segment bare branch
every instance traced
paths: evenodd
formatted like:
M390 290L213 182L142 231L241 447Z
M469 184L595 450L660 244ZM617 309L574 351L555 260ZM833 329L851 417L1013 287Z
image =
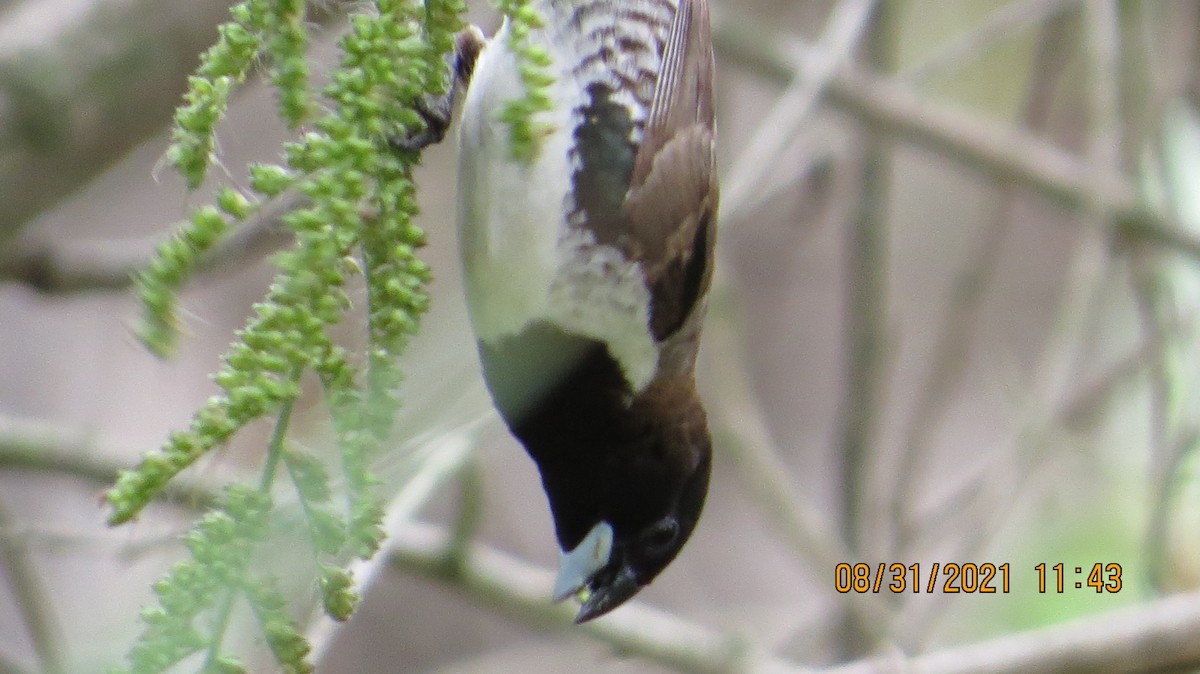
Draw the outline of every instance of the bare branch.
M876 0L854 0L837 3L820 38L812 52L817 58L810 71L796 70L790 83L756 127L756 131L735 160L724 182L722 205L726 212L736 214L752 206L751 202L767 175L777 170L779 156L811 116L834 73L852 55L876 4Z
M920 61L909 66L900 73L900 77L911 82L922 82L937 74L955 68L987 51L994 43L1010 38L1016 33L1059 17L1081 0L1015 0L992 12L978 23Z
M153 246L147 242L137 245L125 245L113 251L110 246L104 250L74 251L64 248L61 242L44 241L37 243L23 241L11 247L10 253L0 253L0 280L7 279L23 283L42 292L58 294L93 291L122 290L129 287L137 274L149 261L148 250ZM293 188L266 203L204 257L195 273L195 280L224 277L229 271L252 263L287 244L291 236L281 219L292 211L305 206L308 198Z
M902 557L911 553L913 538L919 535L912 519L920 486L920 470L927 462L933 435L948 409L965 376L972 335L980 315L983 296L1000 261L999 249L1010 227L1021 194L1010 184L1003 186L1000 203L991 221L951 284L952 294L941 320L932 354L932 360L918 393L904 437L888 510L892 515L897 538L894 556ZM1036 132L1047 124L1057 88L1068 61L1065 53L1070 45L1066 21L1060 16L1044 25L1040 32L1031 67L1031 77L1022 115L1024 126Z
M877 553L865 547L871 531L867 521L870 471L879 452L871 452L881 405L880 386L886 372L884 345L887 317L887 260L892 146L887 131L868 121L861 130L861 155L858 162L859 181L843 247L843 278L844 388L838 412L838 435L835 456L839 457L842 535L851 552L860 555ZM884 5L870 18L863 50L872 69L884 72L891 68L898 25L893 5Z
M112 457L120 456L119 452L105 450L93 437L82 431L65 427L61 424L21 419L0 415L0 470L29 470L74 476L103 486L110 485L127 465L124 461ZM171 481L165 492L170 501L193 507L204 507L211 503L213 495L210 487L184 473Z
M1131 180L1115 172L1096 178L1082 160L1020 130L923 99L910 88L893 79L880 77L846 66L833 77L826 90L826 102L851 116L883 128L894 138L954 160L996 181L1008 181L1030 190L1067 209L1079 212L1100 193L1105 194L1114 216L1110 227L1123 237L1162 246L1200 260L1200 238L1183 228L1176 219L1143 205ZM740 64L778 82L788 82L796 67L813 72L811 49L799 41L740 15L735 19L723 12L714 12L714 39L726 60Z
M0 202L6 206L0 214L0 242L10 241L36 215L71 194L135 146L165 128L201 53L216 37L215 26L228 19L229 0L195 0L181 3L168 0L93 0L87 3L62 3L77 14L58 18L49 33L36 40L17 40L9 34L20 27L0 26ZM309 20L325 23L340 13L349 2L312 3ZM82 278L66 285L80 287L89 282L112 288L125 276L115 272L90 279ZM31 7L43 0L27 0Z
M60 674L65 671L64 660L66 642L54 610L54 603L50 598L39 572L30 556L24 542L16 539L0 538L0 562L18 607L44 674ZM0 503L0 528L7 528L12 522L6 508Z
M721 634L632 601L610 617L580 626L572 626L574 611L570 605L550 603L553 574L483 545L472 544L459 564L450 560L452 535L434 526L410 523L393 535L386 556L393 569L422 576L442 583L482 605L541 629L560 631L572 630L609 645L618 652L639 657L685 672L715 673L740 672L802 672L802 668L753 650L743 638Z
M552 572L531 566L504 553L482 545L472 544L462 566L448 564L451 535L435 526L411 523L395 533L386 554L391 568L432 579L482 605L542 629L578 631L625 654L640 657L685 672L714 672L747 674L821 671L827 674L1036 674L1069 671L1151 672L1171 668L1185 669L1200 666L1200 593L1182 594L1057 625L912 657L895 654L821 670L811 670L763 652L743 638L723 634L632 602L606 619L571 629L572 612L569 607L549 603Z
M215 25L229 15L227 0L204 0L182 3L165 0L140 0L136 2L98 1L64 4L78 14L59 20L52 33L35 42L0 51L0 197L5 206L0 217L0 241L7 240L32 217L70 193L137 144L165 126L200 53L215 37Z

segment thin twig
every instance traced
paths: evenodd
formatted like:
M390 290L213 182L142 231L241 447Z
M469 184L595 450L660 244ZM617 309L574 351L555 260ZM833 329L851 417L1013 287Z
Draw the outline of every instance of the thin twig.
M838 501L842 537L853 559L875 558L879 551L867 546L874 539L867 518L872 487L870 479L872 468L881 452L873 451L880 408L880 385L885 374L884 333L885 328L887 199L886 175L891 165L879 144L881 139L865 131L867 146L860 159L861 175L853 220L849 225L844 246L843 347L843 391L838 409L837 435L833 451L837 461ZM847 615L843 629L839 630L838 651L841 658L848 659L866 654L874 645L863 638L868 625L855 617Z
M121 452L103 447L91 434L56 423L11 417L0 415L0 470L28 470L69 475L100 485L111 485L121 471L129 468L126 463L113 457L120 456ZM171 480L164 491L163 500L195 508L206 508L212 501L213 493L207 482L185 473Z
M884 368L883 349L887 318L886 298L887 256L892 148L884 130L868 122L861 129L860 179L844 246L843 330L845 335L844 390L838 414L840 418L836 451L840 464L842 535L852 554L875 552L866 549L867 527L868 480L873 458L871 450L880 400L878 396ZM886 71L892 67L895 36L899 28L893 6L882 6L870 19L863 51L873 70Z
M831 517L824 516L800 488L797 480L782 458L781 451L772 437L753 389L744 359L732 358L731 354L747 354L746 346L736 333L733 320L709 320L705 336L706 352L723 354L710 360L714 370L712 378L722 383L711 391L715 430L728 432L728 441L721 446L722 455L733 460L742 484L780 540L790 549L794 557L804 563L820 577L828 577L838 564L854 560L837 533ZM840 596L860 617L863 624L874 627L873 638L883 640L890 611L877 595L852 593Z
M1122 135L1120 109L1120 48L1121 34L1119 14L1115 0L1086 0L1084 5L1085 29L1089 68L1089 116L1090 136L1088 160L1097 179L1121 171ZM1107 195L1097 191L1092 198L1094 217L1105 219L1110 216Z
M1014 182L1071 211L1079 211L1103 192L1112 208L1111 231L1133 241L1143 241L1200 260L1200 238L1181 226L1176 219L1144 205L1130 179L1117 173L1094 178L1086 162L1027 133L948 106L932 103L893 78L884 78L847 66L836 73L826 89L826 102L849 115L887 130L892 138L944 156L995 180ZM789 82L796 68L810 68L810 49L801 42L740 14L735 19L726 12L714 12L714 38L727 62L738 63L778 82Z
M1073 394L1052 416L1052 426L1064 428L1069 431L1080 432L1094 425L1124 386L1147 374L1153 375L1155 363L1160 361L1169 335L1181 336L1182 332L1177 327L1159 335L1149 336L1127 354L1119 359L1106 371L1078 388Z
M25 240L14 245L12 249L0 255L0 279L19 282L42 292L60 294L93 291L124 290L131 285L137 273L149 263L151 243L143 242L114 249L109 243L105 250L67 251L58 242ZM202 259L194 275L197 280L219 278L238 268L254 263L266 255L286 245L291 239L290 232L282 221L285 215L306 205L307 197L293 189L269 200Z
M1145 340L1116 361L1109 369L1082 386L1048 416L1044 426L1029 431L1025 443L1031 446L1040 446L1052 429L1059 428L1078 433L1093 425L1122 390L1150 371L1153 363L1162 356L1163 343ZM976 463L972 469L973 474L962 480L961 485L936 505L936 512L923 516L924 535L944 539L954 520L963 519L970 523L975 518L962 516L975 503L976 512L987 512L987 506L975 502L980 486L996 481L994 476L1017 469L1020 475L1009 480L1013 484L1026 483L1037 472L1038 462L1013 465L1012 448L1001 448L992 451L990 456ZM913 627L922 623L906 613L903 619L906 629L915 634L923 631ZM915 537L909 548L915 550L928 549L934 542ZM944 594L925 594L929 604L950 598ZM1005 502L1011 503L1019 501L1010 492ZM926 613L938 613L937 608L925 608ZM901 641L905 645L912 648L913 642Z
M60 674L65 671L66 640L54 611L54 605L35 565L22 541L0 538L0 563L8 580L10 589L18 607L44 674ZM11 527L11 519L5 507L0 502L0 528Z
M932 360L918 393L910 416L886 510L891 513L895 538L892 557L905 558L913 552L912 539L921 536L913 520L921 484L918 478L922 466L927 466L934 433L941 423L966 375L972 334L980 317L984 295L1002 258L998 252L1012 222L1021 194L1011 183L1003 186L999 204L994 215L952 283L949 303L942 317L932 353ZM1068 21L1060 14L1041 28L1030 70L1030 84L1023 107L1022 125L1036 132L1044 128L1049 120L1056 91L1068 61L1065 53L1070 47Z
M1015 33L1058 17L1081 0L1015 0L992 12L974 25L922 59L901 70L899 77L909 82L920 83L940 73L958 68L985 53L996 43L1012 37Z
M1150 410L1150 465L1147 473L1150 505L1145 536L1145 545L1148 574L1152 586L1162 589L1166 575L1166 556L1168 524L1173 487L1172 476L1180 464L1186 444L1177 442L1174 436L1171 413L1175 387L1171 386L1173 371L1165 356L1173 347L1168 345L1148 360L1151 377L1148 386ZM1138 315L1147 340L1161 343L1174 342L1163 335L1175 319L1175 294L1169 290L1169 278L1164 267L1169 267L1170 261L1146 251L1135 251L1131 258L1131 283Z
M1013 492L1027 487L1038 466L1048 461L1052 450L1062 448L1047 441L1057 418L1052 414L1069 395L1081 339L1098 310L1101 284L1111 269L1111 243L1108 229L1102 226L1083 229L1065 281L1059 313L1036 364L1028 395L1018 415L1016 450L1008 462L1013 467L1009 479L998 479L994 472L988 489L980 489L959 520L964 528L950 557L972 560L993 537L1010 512L1014 501ZM1093 176L1112 175L1114 163L1119 162L1119 128L1116 124L1116 83L1114 66L1119 33L1113 0L1087 0L1087 51L1091 67L1089 71L1091 121L1090 172ZM921 619L905 619L906 643L918 638L943 611L929 609L937 603L930 600ZM1096 193L1080 217L1099 223L1107 222L1111 214L1110 203L1102 193Z
M877 0L844 0L835 5L820 38L814 47L815 63L808 63L807 72L797 68L789 85L758 124L755 132L734 161L723 186L722 207L725 212L734 214L753 208L752 201L768 175L778 170L777 164L780 154L792 141L812 115L834 73L852 54L873 11Z

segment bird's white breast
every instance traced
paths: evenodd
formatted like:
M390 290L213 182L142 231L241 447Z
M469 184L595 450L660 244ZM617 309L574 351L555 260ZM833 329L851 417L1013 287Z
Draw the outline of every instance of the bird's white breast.
M597 245L589 232L570 224L572 175L579 167L570 152L580 107L586 102L585 83L570 71L579 55L565 52L574 48L539 32L530 36L549 50L554 60L553 111L539 114L537 121L554 130L544 139L538 157L528 166L510 160L508 127L496 117L505 104L522 93L514 55L508 50L506 24L479 57L465 101L460 129L459 232L469 311L478 339L489 342L518 335L534 321L549 321L570 332L605 342L635 392L651 381L657 364L657 349L648 326L650 299L640 265L627 260L615 246Z

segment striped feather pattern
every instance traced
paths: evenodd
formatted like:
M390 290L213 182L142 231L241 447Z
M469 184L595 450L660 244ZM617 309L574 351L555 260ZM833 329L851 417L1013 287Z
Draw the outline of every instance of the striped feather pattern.
M678 0L550 0L546 12L551 15L548 22L559 55L572 55L575 63L570 69L571 76L585 91L590 84L603 84L616 93L613 100L629 107L634 127L632 142L639 143L653 99L671 26L678 8Z

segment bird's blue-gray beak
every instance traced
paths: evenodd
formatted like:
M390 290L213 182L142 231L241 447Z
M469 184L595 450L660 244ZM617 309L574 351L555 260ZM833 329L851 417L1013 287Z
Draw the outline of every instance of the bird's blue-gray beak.
M553 597L556 602L577 595L583 603L575 619L576 624L596 618L615 608L638 592L640 586L633 571L627 564L621 563L614 573L606 573L603 581L597 581L596 575L613 563L613 529L607 522L599 522L584 538L576 548L562 555Z
M593 575L608 564L612 549L613 533L611 525L602 521L593 527L580 543L572 551L562 554L553 594L553 600L558 603L578 593L586 586Z

